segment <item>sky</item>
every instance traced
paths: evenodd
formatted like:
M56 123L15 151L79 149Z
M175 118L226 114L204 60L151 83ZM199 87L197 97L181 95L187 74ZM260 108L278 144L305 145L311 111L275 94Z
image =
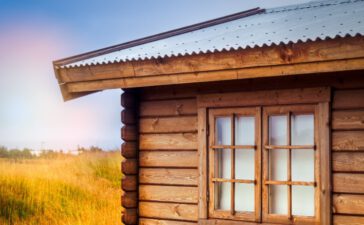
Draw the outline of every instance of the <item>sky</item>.
M249 9L256 7L267 8L306 2L310 0L189 0L180 1L158 0L66 0L59 1L40 0L0 0L0 146L5 146L9 148L56 149L75 149L79 146L97 146L107 149L117 149L122 142L120 138L120 113L122 109L120 105L120 98L121 90L108 90L67 102L63 102L53 70L52 61L58 59L109 46L203 21Z

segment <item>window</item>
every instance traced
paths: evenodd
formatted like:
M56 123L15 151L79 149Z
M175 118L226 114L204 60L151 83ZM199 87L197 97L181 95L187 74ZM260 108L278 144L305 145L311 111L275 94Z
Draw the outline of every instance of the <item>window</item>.
M266 98L249 101L254 103L237 101L235 96L223 96L230 94L213 95L211 101L204 95L203 103L199 104L199 120L205 118L205 123L199 122L199 131L206 127L205 139L200 141L201 156L208 160L206 164L201 163L201 182L207 182L199 185L202 198L199 202L199 217L207 224L214 224L217 220L226 225L228 220L234 220L236 224L245 221L260 223L285 224L330 224L330 212L327 208L330 203L330 191L325 191L330 189L328 136L328 104L324 101L329 101L327 96L323 97L318 97L302 104L302 94L297 94L282 90L293 97L290 101L283 105L276 104L278 99L269 99L272 95L265 93ZM207 207L204 215L204 206ZM206 140L206 145L201 144ZM203 188L208 189L205 193Z

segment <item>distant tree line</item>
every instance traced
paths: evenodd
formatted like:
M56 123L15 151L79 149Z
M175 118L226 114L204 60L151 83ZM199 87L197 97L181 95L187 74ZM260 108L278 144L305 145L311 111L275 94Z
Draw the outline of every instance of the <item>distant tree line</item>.
M27 148L21 149L8 149L8 148L4 146L0 146L0 158L17 159L22 159L43 158L55 158L69 153L68 151L58 150L54 150L48 149L39 151L35 151L31 149ZM86 153L90 153L103 152L103 149L96 146L91 146L88 148L82 147L78 147L76 151L73 151L73 153L81 154ZM37 152L38 154L35 153Z

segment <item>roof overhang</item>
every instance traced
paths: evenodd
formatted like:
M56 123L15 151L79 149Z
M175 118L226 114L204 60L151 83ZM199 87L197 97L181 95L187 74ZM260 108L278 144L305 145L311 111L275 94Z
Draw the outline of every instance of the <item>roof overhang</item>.
M169 85L241 79L295 75L324 73L340 71L360 70L364 69L364 36L356 36L323 40L285 44L211 53L145 60L120 62L116 63L67 68L61 67L55 63L54 67L63 97L65 101L83 96L97 91L120 88L124 89L164 85Z

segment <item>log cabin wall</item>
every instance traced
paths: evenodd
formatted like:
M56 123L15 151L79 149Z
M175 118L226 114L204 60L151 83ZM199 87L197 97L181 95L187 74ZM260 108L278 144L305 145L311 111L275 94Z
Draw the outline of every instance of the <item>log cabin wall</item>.
M332 197L333 221L334 225L353 224L364 224L364 78L361 70L356 72L319 75L294 76L276 79L272 78L245 80L230 82L214 82L203 84L144 88L140 91L139 116L139 224L146 225L189 225L196 224L198 219L198 172L197 107L196 96L200 93L214 93L236 91L247 91L277 89L316 87L328 86L332 88L331 119L332 161Z

